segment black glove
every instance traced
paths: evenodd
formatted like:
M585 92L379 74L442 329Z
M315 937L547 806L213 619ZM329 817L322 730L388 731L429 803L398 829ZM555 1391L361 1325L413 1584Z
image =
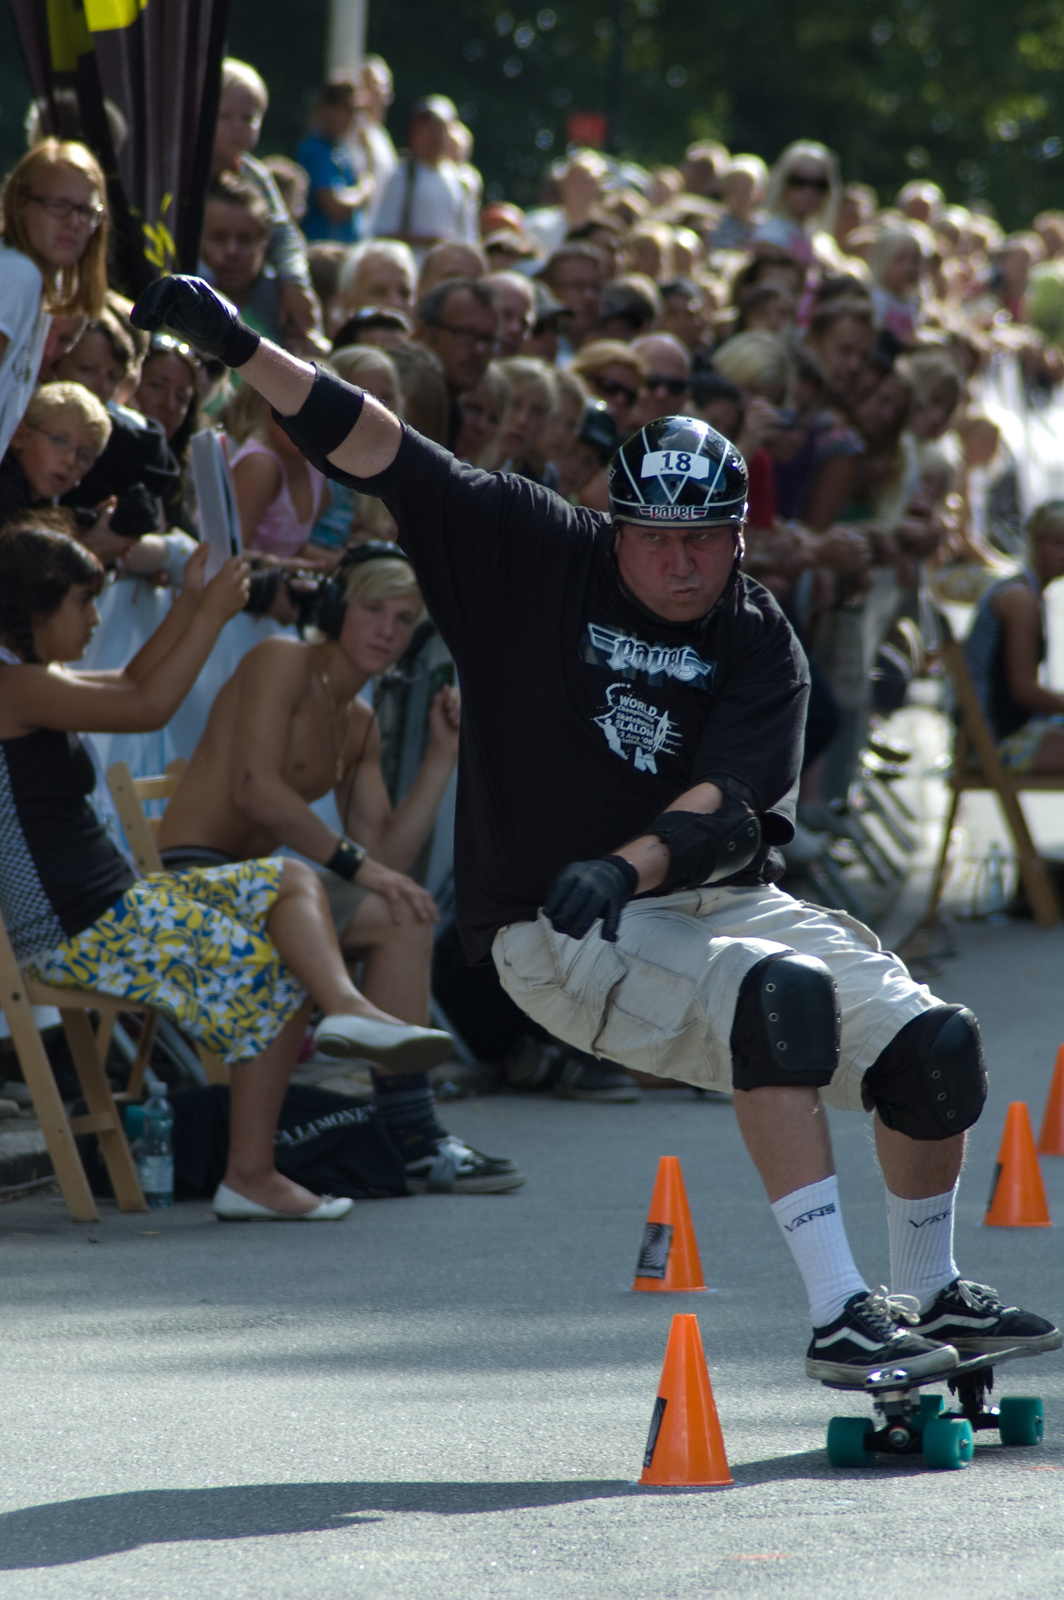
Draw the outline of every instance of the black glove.
M258 349L261 337L242 322L236 309L200 278L183 275L169 275L157 280L141 293L132 310L131 320L135 328L153 332L164 324L206 356L219 359L232 369L244 365Z
M638 888L637 868L620 856L611 856L570 864L559 875L551 889L543 909L556 931L578 939L583 938L597 919L602 919L601 938L615 943L622 909Z

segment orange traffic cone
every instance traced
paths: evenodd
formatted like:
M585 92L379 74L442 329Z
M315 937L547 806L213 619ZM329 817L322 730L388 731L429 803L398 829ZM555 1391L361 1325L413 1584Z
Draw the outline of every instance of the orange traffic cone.
M1038 1163L1028 1111L1025 1102L1012 1102L1008 1107L991 1193L984 1221L986 1225L1018 1227L1048 1227L1051 1223L1042 1177Z
M643 1291L706 1291L703 1275L679 1160L674 1156L660 1158L642 1246L638 1260L633 1289Z
M676 1314L673 1318L645 1453L641 1484L664 1486L724 1486L732 1483L696 1316L692 1314Z
M1064 1156L1064 1043L1058 1048L1053 1076L1043 1118L1037 1149L1039 1155Z

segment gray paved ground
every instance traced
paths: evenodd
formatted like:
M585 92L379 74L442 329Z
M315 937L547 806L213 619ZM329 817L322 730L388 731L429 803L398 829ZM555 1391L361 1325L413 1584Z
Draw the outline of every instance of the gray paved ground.
M831 1412L862 1413L862 1400L831 1395L803 1377L801 1359L808 1332L799 1284L738 1142L731 1109L661 1090L634 1107L601 1108L503 1097L448 1107L451 1125L479 1145L517 1157L530 1176L524 1192L495 1199L425 1198L362 1204L344 1225L221 1227L198 1205L144 1219L109 1212L96 1228L72 1227L57 1199L35 1198L0 1209L3 1450L0 1454L0 1594L4 1599L331 1600L737 1596L1051 1596L1064 1588L1064 1357L1004 1368L1007 1391L1044 1394L1048 1436L1041 1450L1006 1451L987 1443L968 1472L930 1474L910 1461L843 1473L829 1468L822 1443ZM1038 1120L1063 1023L1059 1001L1064 932L980 925L961 930L962 956L944 966L939 992L980 1008L994 1077L992 1101L974 1139L958 1227L962 1268L1060 1320L1064 1315L1061 1230L1001 1231L979 1225L1007 1100L1026 1098ZM638 1492L637 1478L672 1311L697 1310L736 1486L716 1492ZM669 1298L628 1293L658 1155L681 1156L712 1294ZM886 1227L864 1119L834 1118L843 1191L856 1253L874 1284L887 1277ZM1064 1160L1043 1163L1054 1214L1064 1224Z

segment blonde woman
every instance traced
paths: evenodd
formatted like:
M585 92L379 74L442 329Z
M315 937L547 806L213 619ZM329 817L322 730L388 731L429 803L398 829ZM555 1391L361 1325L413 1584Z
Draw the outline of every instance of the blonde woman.
M837 160L833 153L819 142L799 140L786 147L771 170L765 195L766 218L754 231L754 246L763 241L783 248L805 267L811 266L817 253L818 235L830 235L839 199L839 184Z
M105 180L95 156L81 143L48 138L31 149L8 174L3 188L2 237L0 241L0 453L2 457L26 408L40 372L52 316L76 321L101 315L106 291L107 219Z

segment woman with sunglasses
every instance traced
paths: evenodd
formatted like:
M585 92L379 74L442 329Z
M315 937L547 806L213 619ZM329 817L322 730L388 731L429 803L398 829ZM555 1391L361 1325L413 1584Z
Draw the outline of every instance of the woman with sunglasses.
M52 317L99 317L106 290L107 219L104 177L94 155L82 144L49 138L34 146L8 174L4 184L0 250L0 456L4 453L29 401L40 371Z
M603 401L613 416L622 438L631 431L630 420L647 378L646 362L630 345L615 339L599 339L583 346L572 361L570 369L581 378L595 397Z
M805 267L812 265L817 255L817 235L830 232L838 202L839 187L836 157L826 147L814 141L795 141L784 150L771 170L765 198L766 219L754 230L754 249L761 241L782 247Z

